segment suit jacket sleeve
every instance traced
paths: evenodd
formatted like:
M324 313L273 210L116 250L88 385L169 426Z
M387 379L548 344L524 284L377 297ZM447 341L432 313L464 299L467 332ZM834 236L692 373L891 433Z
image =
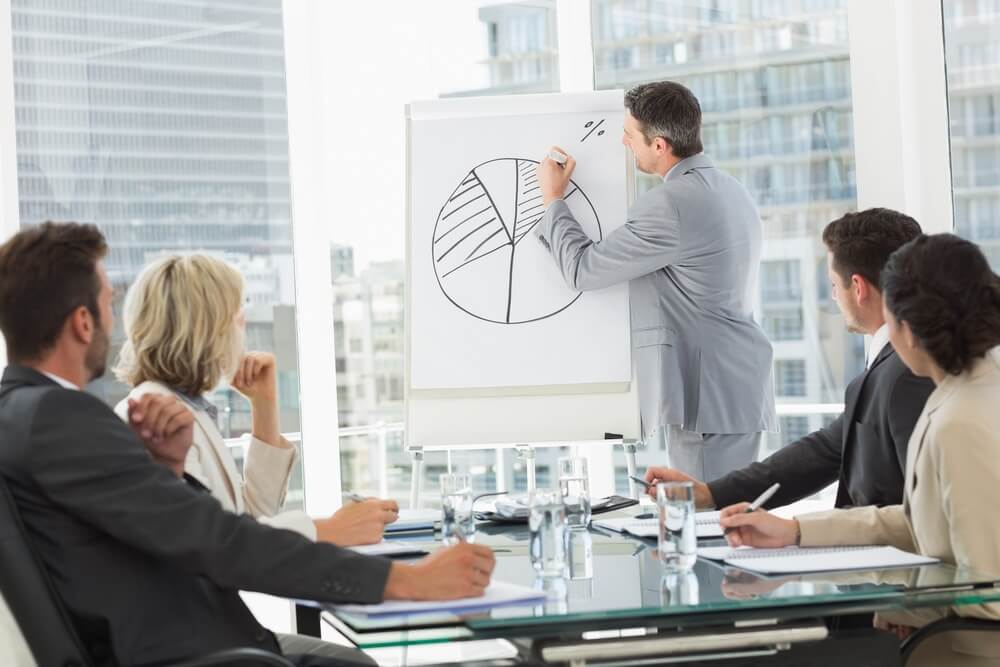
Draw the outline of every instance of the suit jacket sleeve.
M782 448L764 460L732 472L716 480L708 482L708 486L717 507L721 508L743 501L751 501L775 482L782 484L779 490L764 506L769 508L786 505L811 495L837 480L840 468L843 444L843 424L844 418L843 413L827 426Z
M634 203L624 225L607 234L599 243L591 240L573 216L567 204L561 200L551 202L535 232L549 248L568 286L579 291L598 289L633 279L660 269L675 262L679 253L680 227L677 215L665 206L657 206L657 193L648 193Z
M799 522L801 533L801 546L874 545L890 545L909 552L916 552L916 546L902 504L882 507L867 506L848 509L838 509L801 515L795 517Z
M31 422L30 474L43 493L57 505L120 542L191 573L203 576L223 588L257 591L281 596L330 601L380 602L391 563L385 559L365 556L327 544L314 544L298 534L265 526L248 516L225 512L214 498L193 489L153 461L130 429L96 398L82 392L54 389L41 396Z
M905 473L907 457L907 448L911 435L926 402L934 387L933 383L926 379L919 378L906 371L898 376L892 388L887 409L888 432L893 444L900 468Z

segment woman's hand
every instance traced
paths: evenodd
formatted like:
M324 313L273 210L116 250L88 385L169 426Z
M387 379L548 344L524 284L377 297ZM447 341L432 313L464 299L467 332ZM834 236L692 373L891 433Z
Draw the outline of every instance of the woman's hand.
M317 531L317 540L330 542L344 547L377 543L382 539L385 525L394 522L398 517L398 504L393 500L383 500L375 498L369 498L361 502L345 505L329 518L314 520Z
M276 402L277 397L276 378L276 364L274 355L266 352L252 351L244 355L230 384L235 389L253 403L266 402Z
M726 531L726 539L732 547L747 546L766 548L774 548L797 544L799 532L798 522L794 519L788 520L780 518L763 510L748 513L744 512L750 503L743 502L722 509L720 513L720 524Z

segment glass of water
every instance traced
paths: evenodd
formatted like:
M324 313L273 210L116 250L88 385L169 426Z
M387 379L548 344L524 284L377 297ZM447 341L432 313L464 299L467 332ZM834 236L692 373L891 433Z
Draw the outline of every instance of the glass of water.
M442 540L444 544L449 545L461 542L475 542L475 521L473 513L473 496L469 474L449 474L440 475L442 515Z
M529 522L530 538L529 549L531 562L536 572L543 577L563 576L566 566L566 516L561 494L555 491L543 490L536 490L530 495L529 508Z
M657 484L657 501L659 518L658 550L665 572L689 572L693 567L697 558L697 539L695 518L694 489L692 482L662 482Z
M586 529L591 519L591 502L589 492L589 483L587 459L578 457L564 457L558 459L559 481L560 490L565 507L567 524L568 528L572 530Z

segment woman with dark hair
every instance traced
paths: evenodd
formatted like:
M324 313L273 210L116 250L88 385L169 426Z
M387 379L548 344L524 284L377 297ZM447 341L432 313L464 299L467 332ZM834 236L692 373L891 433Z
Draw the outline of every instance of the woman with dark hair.
M915 427L908 446L903 505L863 507L802 515L786 521L763 511L744 513L746 502L722 510L721 525L735 530L730 533L731 544L770 547L790 545L821 546L852 544L888 544L986 574L1000 575L1000 528L995 515L1000 503L1000 280L976 245L951 234L918 237L900 248L891 257L882 275L883 307L892 346L915 375L930 377L936 385ZM909 661L909 665L1000 665L1000 622L996 632L951 632L937 635L922 643ZM877 623L902 635L947 613L1000 621L1000 603L956 607L948 611L901 612L878 618Z

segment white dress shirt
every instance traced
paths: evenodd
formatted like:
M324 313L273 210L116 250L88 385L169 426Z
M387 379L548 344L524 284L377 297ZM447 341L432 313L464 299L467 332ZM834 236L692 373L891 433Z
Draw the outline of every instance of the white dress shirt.
M81 388L73 383L57 375L43 371L39 371L47 377L60 385L65 388L73 390L80 390Z
M888 324L884 324L872 335L866 356L866 360L865 369L869 369L882 350L889 342Z

